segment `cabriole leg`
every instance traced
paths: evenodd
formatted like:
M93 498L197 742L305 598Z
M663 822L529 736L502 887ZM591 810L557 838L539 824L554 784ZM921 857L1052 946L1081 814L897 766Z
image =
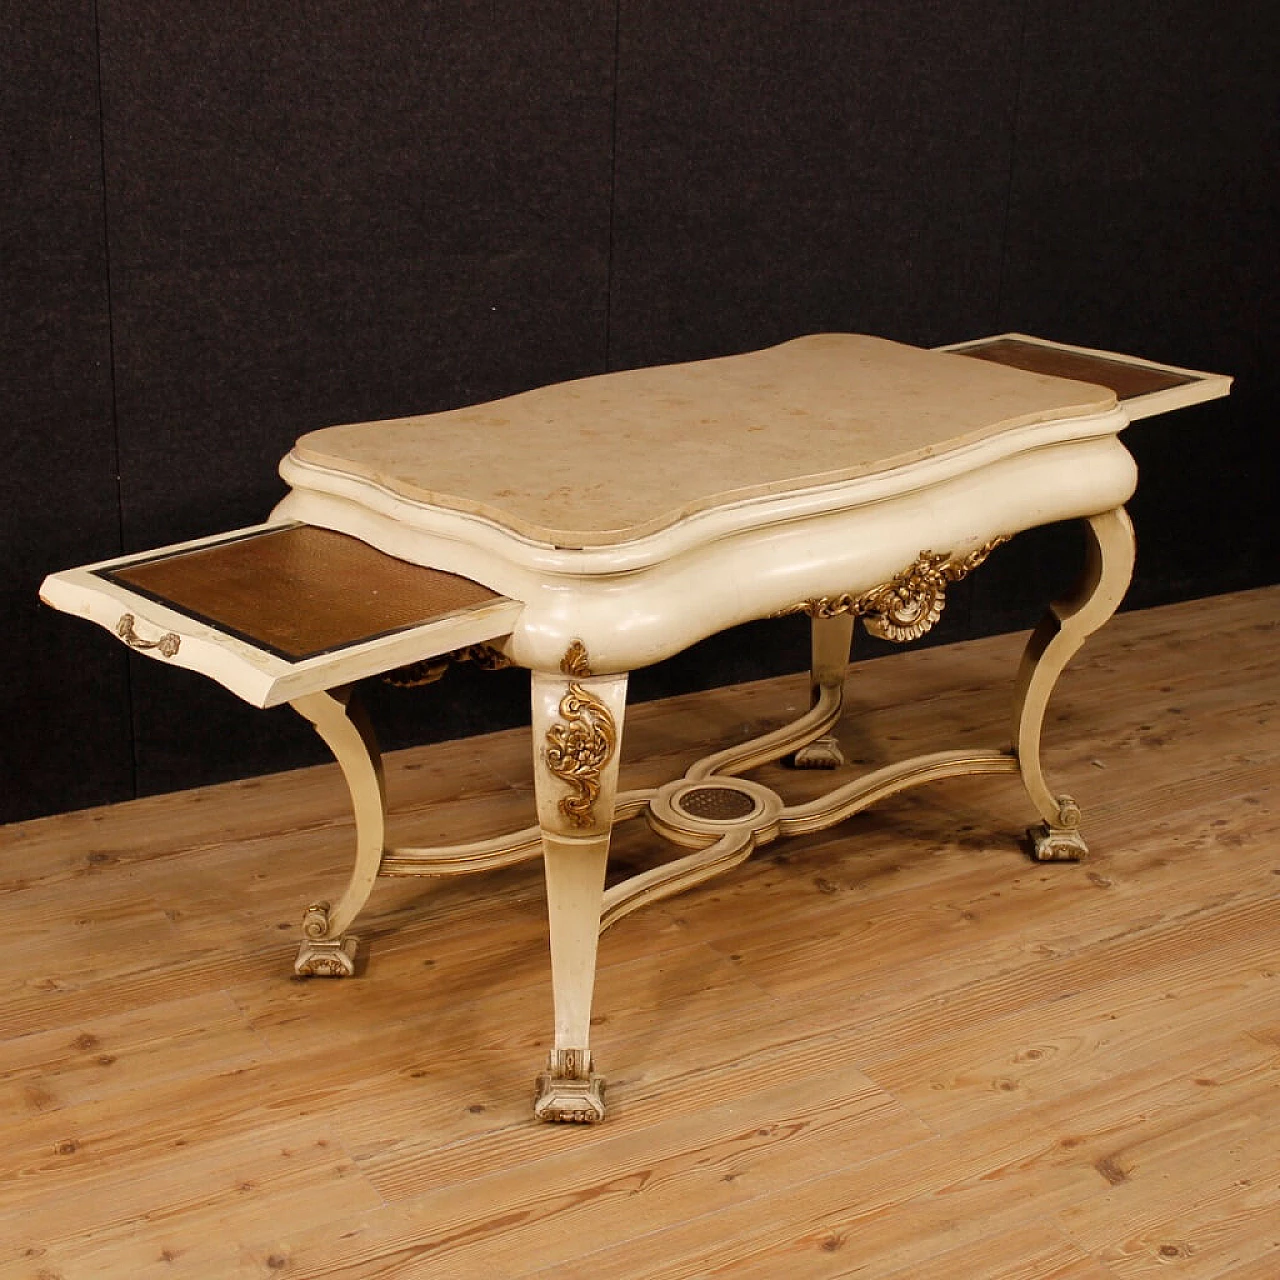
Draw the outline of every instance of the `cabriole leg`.
M619 745L625 708L626 676L591 678L584 652L569 651L559 676L534 672L532 682L535 789L544 856L554 1005L554 1042L545 1073L538 1080L534 1111L537 1118L553 1122L592 1123L604 1118L603 1078L595 1073L588 1039L605 873L617 783Z
M1089 537L1086 566L1077 584L1065 599L1055 602L1029 639L1018 674L1015 698L1014 734L1020 771L1026 790L1045 822L1029 831L1034 857L1040 861L1078 860L1088 852L1079 832L1080 811L1070 795L1053 796L1044 780L1040 758L1040 738L1046 707L1059 675L1090 634L1106 622L1118 607L1131 580L1135 550L1133 528L1123 507L1086 520Z
M838 701L843 699L843 686L849 663L855 622L852 613L827 618L813 617L811 625L811 706L816 706L823 688L834 690ZM796 768L833 769L845 763L842 751L834 732L819 737L796 752L791 760Z
M310 721L334 754L346 779L352 801L356 828L356 858L349 884L335 908L325 901L309 905L303 919L303 938L294 966L297 975L345 977L353 975L358 938L345 934L371 894L383 856L386 804L381 756L371 725L349 686L329 693L315 693L291 701L293 708Z

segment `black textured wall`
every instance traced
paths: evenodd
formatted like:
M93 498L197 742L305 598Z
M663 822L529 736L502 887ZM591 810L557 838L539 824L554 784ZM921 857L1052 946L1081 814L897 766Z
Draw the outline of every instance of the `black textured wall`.
M126 662L33 600L47 568L104 556L120 546L120 506L113 407L111 310L105 237L100 107L94 5L88 0L53 0L41 6L14 1L0 6L0 28L9 66L0 71L0 413L4 464L0 465L0 754L0 820L81 806L131 794L134 783Z
M986 0L775 4L756 0L483 3L166 4L158 0L0 0L6 65L0 78L0 288L6 465L0 479L4 601L0 821L319 759L319 749L291 712L256 713L205 680L129 656L106 634L39 607L35 587L49 570L260 520L283 492L274 465L298 433L331 423L442 409L608 368L725 354L828 328L866 331L926 346L1011 328L1236 374L1232 399L1139 424L1127 436L1144 473L1134 508L1142 547L1131 603L1154 604L1276 579L1275 448L1277 21L1256 5ZM1074 563L1073 532L1046 529L1003 549L952 601L937 641L1028 624ZM391 744L477 732L527 716L522 675L461 670L422 694L374 695L376 720ZM635 678L638 697L804 666L804 628L792 621L745 627Z

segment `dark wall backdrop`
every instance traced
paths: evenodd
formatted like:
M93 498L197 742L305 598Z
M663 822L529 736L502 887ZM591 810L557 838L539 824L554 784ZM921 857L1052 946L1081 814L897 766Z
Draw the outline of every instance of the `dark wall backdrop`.
M1135 425L1126 437L1143 471L1134 511L1141 551L1131 607L1268 583L1275 579L1278 22L1265 5L1195 0L811 0L376 2L175 5L164 0L0 0L5 65L0 68L0 387L4 416L0 819L11 820L320 759L320 747L290 711L254 712L206 680L133 657L103 632L38 606L35 590L47 571L261 520L283 492L274 465L299 433L333 423L439 410L609 368L728 354L823 329L865 331L925 346L1011 329L1236 374L1233 398ZM954 594L936 642L1026 625L1075 563L1073 532L1047 529L1018 539ZM480 732L527 716L522 674L460 671L420 694L373 694L382 735L393 744ZM635 678L637 697L804 667L807 642L800 622L744 627Z

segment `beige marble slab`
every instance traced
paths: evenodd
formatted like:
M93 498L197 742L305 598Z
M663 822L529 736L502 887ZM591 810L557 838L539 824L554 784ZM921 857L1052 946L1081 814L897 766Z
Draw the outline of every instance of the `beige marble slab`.
M607 546L654 532L690 515L748 497L781 494L890 470L1021 426L1104 412L1117 402L1106 388L860 335L822 333L743 355L612 373L545 387L493 402L437 414L327 428L301 437L292 455L300 461L369 480L408 500L484 516L527 538L566 547Z

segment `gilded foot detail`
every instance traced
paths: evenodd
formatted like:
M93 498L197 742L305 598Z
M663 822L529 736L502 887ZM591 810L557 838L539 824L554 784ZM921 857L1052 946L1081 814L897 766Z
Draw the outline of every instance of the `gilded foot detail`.
M294 965L295 976L348 977L354 976L358 938L348 935L342 938L331 941L314 942L304 941L300 946Z
M547 1072L538 1077L534 1108L535 1118L553 1123L592 1124L604 1119L605 1109L603 1100L604 1078L591 1070L590 1052L579 1050L556 1050L551 1054Z
M1088 848L1078 831L1051 826L1045 822L1036 827L1028 829L1027 835L1032 847L1032 857L1039 862L1071 862L1084 860L1088 853Z
M1088 848L1078 830L1081 816L1079 808L1070 796L1058 796L1057 801L1059 811L1057 824L1045 822L1027 831L1034 859L1040 862L1084 860L1088 853Z
M295 975L302 976L349 977L354 975L358 938L350 935L334 938L327 937L330 906L326 901L309 905L304 916L303 925L304 939L300 945L294 965Z
M791 762L794 767L800 769L836 769L846 762L839 742L835 735L827 734L818 738L796 751Z

